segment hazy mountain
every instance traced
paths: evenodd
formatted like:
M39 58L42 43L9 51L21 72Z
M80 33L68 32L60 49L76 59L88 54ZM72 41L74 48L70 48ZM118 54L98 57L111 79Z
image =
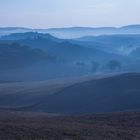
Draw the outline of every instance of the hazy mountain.
M37 49L32 49L26 46L22 46L16 43L9 44L7 43L0 43L0 68L1 70L6 69L8 70L13 68L17 68L21 67L30 66L30 65L40 61L52 59L51 56L50 54L50 56L46 53L41 50Z
M7 35L12 33L29 32L34 32L45 33L49 33L53 35L54 36L61 38L77 38L85 36L102 35L120 34L140 34L140 25L128 25L130 26L125 26L117 28L115 27L99 27L95 28L91 27L79 27L63 28L58 28L42 29L38 29L22 28L11 27L5 28L0 28L0 35Z
M50 55L56 57L56 61L52 63L48 63L40 64L37 68L37 65L29 69L23 70L19 72L19 70L18 73L30 73L29 79L31 79L35 77L38 79L53 78L64 76L77 76L92 73L101 72L99 73L105 72L112 71L108 66L109 61L115 60L115 62L120 63L121 67L119 70L123 71L130 70L130 66L133 64L138 64L139 62L136 58L132 58L125 55L120 54L116 54L116 51L113 52L113 51L102 43L106 38L104 38L100 40L99 38L99 43L98 47L96 46L98 42L96 41L93 42L69 40L59 39L50 35L51 34L43 34L34 32L31 32L27 33L19 33L13 34L6 36L4 36L0 38L2 43L8 43L6 42L12 43L16 42L24 46L24 45L28 46L33 49L40 49ZM114 49L112 50L115 50L115 45L114 44L121 38L120 36L118 40L115 38L114 40L113 36L110 36L110 39L106 39L109 40L109 42L112 37L112 44L108 47L112 46ZM13 72L12 75L16 75L13 73L17 73L17 72ZM26 75L25 78L22 77L21 79L26 79ZM136 70L140 69L137 66ZM34 75L38 75L39 76L32 76ZM128 65L127 67L128 63L129 61L129 67ZM32 69L34 72L32 72L31 73ZM34 73L35 71L36 71L36 74ZM44 78L43 77L44 74Z
M41 49L57 56L60 59L64 61L65 60L75 61L82 60L80 61L86 60L84 61L91 60L89 61L96 60L101 61L105 60L106 61L112 59L118 58L123 59L122 56L119 56L115 54L108 53L99 49L95 48L87 47L87 44L78 44L71 40L69 40L59 39L54 37L49 34L43 34L31 32L27 33L20 33L12 34L8 36L4 36L0 38L1 42L17 42L22 45L26 45L32 48L36 48Z
M0 36L8 35L14 33L21 33L22 32L23 33L32 31L33 30L29 28L19 27L1 27L0 30Z
M48 29L47 32L50 33L55 36L62 38L76 38L86 36L92 36L105 35L122 34L140 34L140 25L131 25L127 26L124 26L119 28L113 27L100 27L94 28L90 27L92 28L86 27L80 27L64 28L60 28Z
M140 32L140 25L139 24L137 25L131 25L120 27L120 31L126 31L128 33L132 33L139 34Z
M46 50L46 51L50 49L53 49L53 46L57 45L57 44L62 42L64 40L59 39L54 37L49 34L43 34L35 32L28 32L26 33L17 33L5 36L3 36L0 38L1 42L17 42L23 45L26 45L31 47L32 48L36 48L44 50Z
M85 27L74 27L70 28L55 28L49 29L46 31L53 35L61 38L75 38L84 36L89 35L95 35L106 34L110 34L117 28L111 27L103 27L99 28Z
M15 40L20 40L31 39L35 39L42 38L48 40L55 41L56 42L60 42L64 40L60 39L59 39L49 34L45 34L34 32L29 32L23 33L19 32L21 33L14 33L9 35L3 36L0 37L1 40L10 40L8 41L12 40L10 41Z
M121 34L140 34L140 25L127 25L129 26L117 27L119 28L115 27L95 27L97 28L89 27L79 27L63 28L54 28L43 30L36 30L36 31L44 33L47 32L57 37L64 38L76 38L84 36L89 36L93 35L95 36L100 35L104 35Z
M140 35L130 35L126 34L128 35L110 35L94 36L88 36L77 39L75 40L80 41L76 43L80 44L84 44L90 47L94 47L102 50L111 52L120 53L125 55L129 55L133 50L135 50L140 47Z

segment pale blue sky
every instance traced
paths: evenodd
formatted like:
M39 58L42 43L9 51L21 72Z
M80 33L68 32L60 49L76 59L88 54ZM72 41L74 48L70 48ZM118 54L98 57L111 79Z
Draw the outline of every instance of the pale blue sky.
M84 26L88 26L92 27L97 26L119 26L133 24L140 24L140 0L0 0L0 26L17 26L37 28L61 27Z

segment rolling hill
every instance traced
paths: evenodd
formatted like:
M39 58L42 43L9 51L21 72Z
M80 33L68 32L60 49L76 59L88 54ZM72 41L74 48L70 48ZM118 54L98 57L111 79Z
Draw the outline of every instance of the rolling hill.
M87 114L101 112L113 112L118 111L135 110L139 110L140 108L140 102L139 104L140 94L139 96L140 88L139 84L140 82L140 74L133 73L130 73L126 74L121 74L119 75L100 78L95 79L86 81L84 82L79 82L75 84L67 85L61 85L62 88L56 88L57 90L53 90L53 89L53 85L51 86L52 88L48 92L48 88L44 86L45 87L35 89L29 88L31 90L25 90L25 92L20 89L18 91L15 84L15 88L6 86L6 83L5 86L8 92L0 92L0 107L6 109L4 108L26 111L43 112L63 114ZM2 84L1 86L1 90L4 90ZM10 90L12 88L13 90L11 93ZM56 85L54 88L55 89Z

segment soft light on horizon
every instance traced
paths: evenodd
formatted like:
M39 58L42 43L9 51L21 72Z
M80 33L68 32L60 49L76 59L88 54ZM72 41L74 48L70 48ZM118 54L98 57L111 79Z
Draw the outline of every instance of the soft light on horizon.
M41 28L60 27L65 27L82 26L87 27L114 26L121 26L133 24L138 24L140 23L140 19L139 15L140 11L140 0L105 0L107 1L101 0L47 0L25 0L21 1L17 0L0 0L0 26L3 27L9 26L20 27Z

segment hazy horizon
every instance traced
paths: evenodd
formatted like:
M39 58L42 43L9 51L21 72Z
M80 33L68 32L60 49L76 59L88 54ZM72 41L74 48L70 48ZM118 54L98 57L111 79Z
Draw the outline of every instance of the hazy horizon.
M134 26L132 25L137 26L137 25L140 26L140 22L139 24L128 24L120 26L77 26L79 25L71 26L64 26L60 27L62 26L58 27L45 27L39 28L35 27L21 26L0 26L0 28L21 28L34 29L52 29L55 28L53 29L57 28L55 29L59 28L57 29L61 28L59 29L64 28L119 28L129 26Z
M0 26L0 28L19 28L32 29L42 29L40 30L44 29L42 30L47 29L56 29L54 28L58 29L62 29L65 28L63 29L72 28L119 28L129 26L133 25L132 26L134 25L135 27L135 25L138 26L136 25L140 26L140 24L126 24L128 25L116 26L70 26L56 27L44 27L40 28L34 27L20 26Z
M0 0L0 27L16 27L39 28L51 28L74 27L117 27L134 24L140 24L139 12L140 2L139 0L105 0L107 1L99 0L85 0L87 1L81 0L68 0L58 0L60 1L52 0L51 1L45 0L26 0L22 1L16 0L9 1L11 0L3 0L5 1Z

